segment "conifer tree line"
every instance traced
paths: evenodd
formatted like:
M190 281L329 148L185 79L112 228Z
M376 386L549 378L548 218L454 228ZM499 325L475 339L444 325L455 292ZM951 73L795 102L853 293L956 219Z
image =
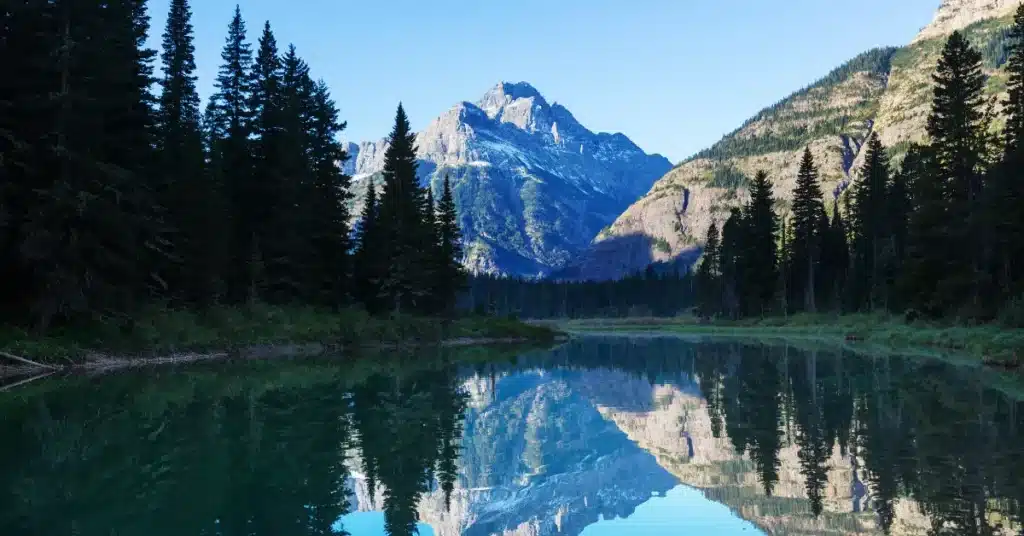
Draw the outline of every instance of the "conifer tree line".
M680 272L673 268L658 270L651 266L645 271L618 280L598 281L561 281L552 279L534 280L478 274L471 277L467 289L459 303L459 309L485 315L531 318L658 317L672 317L687 310L695 301L695 279L689 272Z
M0 321L45 329L51 325L83 319L127 318L149 303L191 308L258 302L335 308L359 301L372 310L429 313L451 310L462 279L457 215L449 184L436 207L416 181L415 143L403 110L399 109L382 190L353 235L348 210L349 180L339 166L348 157L337 137L346 126L325 82L315 79L294 46L281 47L268 21L253 44L239 8L230 22L212 97L202 111L197 83L191 12L188 0L172 0L159 54L145 47L149 23L145 0L20 0L0 9L0 62L10 74L0 82Z
M894 166L876 133L867 139L864 162L850 188L825 200L814 160L808 148L801 159L791 210L785 214L774 213L772 188L763 172L750 184L750 200L743 209L734 209L720 230L715 224L708 230L704 254L696 274L698 314L731 318L800 312L852 312L889 311L920 317L986 321L1000 317L1013 323L1024 292L1024 5L1016 14L1007 66L1009 96L1002 105L1007 124L1001 133L993 127L993 100L986 97L981 54L957 31L947 40L933 77L934 97L927 125L929 144L912 144L900 166Z

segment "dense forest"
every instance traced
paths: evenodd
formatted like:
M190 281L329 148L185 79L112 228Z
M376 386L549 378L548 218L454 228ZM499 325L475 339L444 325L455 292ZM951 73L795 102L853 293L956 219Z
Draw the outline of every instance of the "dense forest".
M985 77L982 71L982 55L958 32L949 37L934 75L934 99L927 126L930 144L911 146L898 170L891 164L886 149L874 134L866 144L866 159L851 187L826 204L814 161L808 149L801 160L791 211L783 218L774 209L773 187L763 172L750 185L750 201L741 209L734 209L720 229L713 224L708 230L704 255L695 276L699 314L729 318L818 311L856 312L885 310L920 317L986 321L999 317L1011 324L1020 323L1021 297L1024 286L1024 184L1020 179L1024 166L1024 7L1020 8L1010 33L1008 98L1003 105L1006 124L1000 133L994 126L995 114L984 96Z
M268 21L254 46L248 41L246 24L238 8L230 22L214 93L202 112L196 88L195 50L189 0L173 0L159 53L145 47L149 23L145 1L28 0L6 4L0 12L0 62L11 75L0 82L0 322L43 331L55 325L95 320L113 321L129 326L132 315L150 305L190 308L253 303L296 304L333 309L360 303L373 312L450 313L463 277L452 191L429 192L416 182L415 139L400 105L386 158L384 189L372 198L355 229L350 229L349 180L339 166L347 157L336 135L346 127L324 81L315 79L293 45L281 48Z
M471 277L466 291L459 300L459 308L476 314L530 318L577 318L647 316L669 317L693 306L696 294L694 277L688 272L680 272L677 268L659 270L652 266L642 273L613 281L586 281L534 280L484 275L475 275Z

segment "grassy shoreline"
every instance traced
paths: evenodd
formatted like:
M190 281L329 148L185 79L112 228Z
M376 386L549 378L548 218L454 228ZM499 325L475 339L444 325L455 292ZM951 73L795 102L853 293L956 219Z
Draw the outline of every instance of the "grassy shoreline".
M26 331L10 327L0 327L0 351L52 366L71 367L119 362L179 362L237 355L269 356L365 347L380 348L446 344L533 342L553 342L559 334L552 327L531 325L508 319L472 316L445 319L407 316L374 317L360 310L349 309L336 312L305 308L287 308L256 305L242 308L216 308L201 312L163 309L147 311L134 320L131 329L103 323L55 330L43 336L36 336ZM0 358L0 370L23 365L13 360Z
M569 332L667 333L717 336L767 337L780 338L809 338L854 346L869 346L894 350L923 352L938 355L955 355L999 367L1020 366L1024 353L1024 329L1010 329L992 325L966 326L921 322L907 323L896 317L870 314L846 315L801 314L787 317L773 317L735 321L716 321L710 324L701 324L696 319L683 317L676 318L590 319L535 323Z

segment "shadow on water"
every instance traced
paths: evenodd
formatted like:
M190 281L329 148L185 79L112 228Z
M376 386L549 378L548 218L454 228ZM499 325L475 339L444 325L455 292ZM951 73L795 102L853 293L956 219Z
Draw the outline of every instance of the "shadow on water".
M377 535L406 536L425 526L438 536L479 535L517 531L535 534L603 534L601 526L629 532L629 519L665 515L686 495L690 521L712 508L677 490L680 483L727 508L713 514L741 518L772 534L1018 534L1024 500L1022 402L989 387L981 374L935 362L743 342L689 342L676 339L593 337L511 359L508 353L474 366L454 355L408 356L397 365L365 367L304 361L195 366L167 372L124 373L102 378L73 378L0 396L0 534L105 536L111 534L309 535L342 534L354 512L384 511Z

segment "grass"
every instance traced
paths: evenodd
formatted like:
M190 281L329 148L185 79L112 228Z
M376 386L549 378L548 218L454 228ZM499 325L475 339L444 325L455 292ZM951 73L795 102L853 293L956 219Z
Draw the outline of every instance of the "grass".
M184 352L229 351L250 347L315 343L347 347L434 344L455 339L549 341L555 338L556 332L550 328L530 325L508 319L468 316L445 320L437 318L405 316L375 317L360 310L350 309L335 312L303 307L254 306L215 308L201 312L169 309L150 309L132 320L131 327L101 322L56 329L42 336L36 336L24 330L0 325L0 350L45 363L81 363L91 354L146 356L164 355Z
M719 321L709 324L700 324L696 318L687 316L670 319L641 318L633 319L602 319L576 320L547 324L571 332L600 331L623 332L663 332L721 336L788 337L812 338L853 345L872 346L898 350L911 350L984 360L989 363L1020 363L1024 349L1024 329L988 325L968 326L920 321L906 323L901 318L883 314L832 315L824 314L799 314L785 317L780 316L734 321Z

